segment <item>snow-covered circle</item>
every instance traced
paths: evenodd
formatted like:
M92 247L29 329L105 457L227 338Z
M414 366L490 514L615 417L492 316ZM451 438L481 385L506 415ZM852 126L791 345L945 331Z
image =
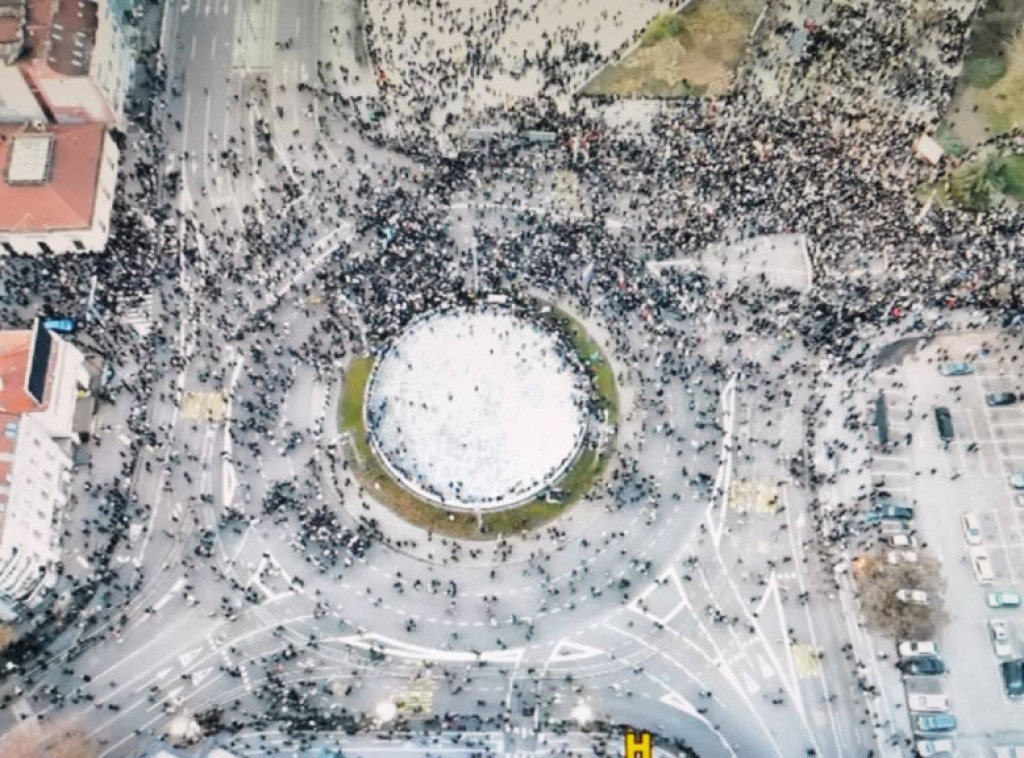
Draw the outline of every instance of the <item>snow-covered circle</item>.
M365 405L368 436L378 456L398 482L421 497L444 506L486 510L522 503L554 483L574 461L584 441L587 421L587 381L572 352L558 336L539 324L497 306L437 311L418 318L395 340L377 362L368 385Z

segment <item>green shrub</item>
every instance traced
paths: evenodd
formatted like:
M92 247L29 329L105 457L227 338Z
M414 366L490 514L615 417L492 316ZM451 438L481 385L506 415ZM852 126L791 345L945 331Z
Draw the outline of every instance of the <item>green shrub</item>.
M679 35L684 29L681 17L675 13L663 13L653 19L643 33L641 37L641 46L648 47L653 45L662 40Z
M994 84L1006 74L1006 64L1001 58L987 57L967 60L964 65L963 74L964 81L968 84L977 88L986 89Z
M1024 154L1019 154L1008 155L1000 160L996 173L1001 183L1001 190L1006 194L1018 200L1024 201Z
M956 157L963 155L966 151L966 146L953 130L947 126L943 126L936 132L935 137L936 141L941 145L947 154Z

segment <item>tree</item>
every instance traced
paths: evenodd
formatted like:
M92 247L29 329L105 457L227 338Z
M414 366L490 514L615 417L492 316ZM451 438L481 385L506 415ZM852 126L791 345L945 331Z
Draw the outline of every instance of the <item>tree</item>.
M928 639L947 621L948 617L943 607L943 596L945 585L939 562L931 556L919 552L917 561L891 564L883 551L875 550L858 557L854 562L853 573L860 595L861 608L868 625L895 638ZM904 602L897 598L897 592L904 589L925 591L928 597L928 605L917 605Z
M81 732L62 721L48 722L27 721L10 730L0 742L0 758L96 758L97 753L96 745Z
M13 628L5 624L0 624L0 652L2 652L8 648L17 638Z
M968 59L963 65L963 78L966 83L972 86L983 89L990 87L1005 75L1007 70L1006 62L1000 58L990 57Z

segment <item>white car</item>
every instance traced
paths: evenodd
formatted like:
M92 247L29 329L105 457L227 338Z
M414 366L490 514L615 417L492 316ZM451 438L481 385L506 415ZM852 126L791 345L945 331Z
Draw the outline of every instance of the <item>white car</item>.
M1013 654L1013 650L1007 625L1004 621L992 619L988 621L988 624L993 647L996 657L1001 658L1005 658L1009 657Z
M928 657L939 655L937 645L934 641L919 641L907 640L899 643L898 648L898 653L901 658Z
M918 556L916 552L912 550L891 550L887 552L887 560L889 564L896 565L903 563L916 563L918 560Z
M910 693L907 697L909 709L914 712L947 712L950 708L949 698L943 694Z
M994 581L995 576L990 557L988 551L984 548L978 547L970 548L971 565L978 583L987 585Z
M946 739L944 740L924 740L918 741L916 747L917 755L923 758L939 758L939 756L953 755L953 741Z
M907 548L916 546L917 542L915 537L912 535L900 533L901 534L891 534L887 536L886 540L891 547L898 548Z
M969 511L962 514L961 523L967 544L973 546L981 545L983 541L983 536L977 515L973 511Z
M896 599L903 603L913 605L925 606L929 605L929 598L928 593L922 590L904 588L896 591Z

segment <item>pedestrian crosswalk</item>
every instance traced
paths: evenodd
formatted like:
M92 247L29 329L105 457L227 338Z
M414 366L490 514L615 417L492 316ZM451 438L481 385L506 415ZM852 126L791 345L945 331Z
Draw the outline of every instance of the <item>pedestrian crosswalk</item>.
M119 298L117 309L119 322L135 330L140 336L145 337L151 333L153 327L154 311L154 294L151 290L140 297L136 294Z
M409 715L427 714L432 712L434 699L435 687L432 680L424 677L414 680L401 692L396 700L404 712Z

